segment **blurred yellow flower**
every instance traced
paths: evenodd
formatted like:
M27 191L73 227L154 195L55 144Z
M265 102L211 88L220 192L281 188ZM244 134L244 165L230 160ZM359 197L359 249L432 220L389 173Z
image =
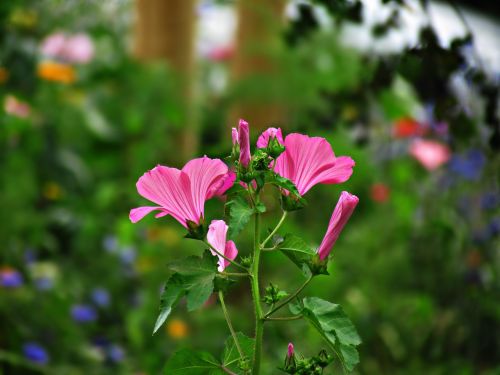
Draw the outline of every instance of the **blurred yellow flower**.
M31 29L37 24L38 20L38 14L34 10L30 9L17 8L10 13L9 20L12 25L23 28Z
M76 78L75 70L71 65L50 61L44 61L39 64L38 67L37 73L40 78L51 81L55 81L67 84L74 82Z
M9 73L7 69L3 67L0 67L0 84L2 84L6 82L9 76Z
M141 256L137 261L135 265L136 270L140 273L145 273L152 269L154 265L154 262L151 257Z
M174 339L181 339L187 336L189 330L188 326L183 320L177 319L173 319L168 322L166 329L169 336Z
M45 198L51 200L57 200L61 197L62 193L62 189L61 188L57 183L53 182L49 182L47 183L46 183L43 189L42 193Z
M342 110L341 114L341 118L345 121L351 121L357 118L357 117L359 113L358 109L355 106L351 105L346 105Z

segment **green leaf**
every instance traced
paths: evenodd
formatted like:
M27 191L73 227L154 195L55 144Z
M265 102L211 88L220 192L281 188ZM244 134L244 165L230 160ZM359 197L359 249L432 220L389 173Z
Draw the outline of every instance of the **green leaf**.
M225 344L225 348L222 357L222 364L224 368L229 370L237 374L246 373L240 367L240 356L237 349L232 336L227 338ZM253 357L254 345L254 339L250 338L246 336L243 333L239 332L236 335L242 351L247 360L246 362L249 363Z
M175 274L170 277L165 286L161 296L160 305L160 312L154 327L153 334L157 332L158 330L166 320L170 314L173 308L178 302L185 292L183 285L183 281L181 275Z
M167 282L161 297L160 308L160 313L154 327L153 334L156 333L169 316L172 310L177 304L180 299L185 295L187 300L187 305L188 311L192 311L202 306L210 296L214 289L214 279L217 274L217 264L218 258L212 255L210 251L206 250L202 257L193 256L173 263L169 266L175 272Z
M301 197L294 183L290 180L275 173L268 173L266 177L267 177L266 182L267 182L276 186L280 188L282 188L288 191L292 194L298 197Z
M307 273L310 274L309 267L313 262L316 252L303 240L299 237L292 234L286 234L282 242L278 244L277 248L281 251L308 276Z
M361 341L356 329L345 313L340 305L331 303L316 297L307 297L302 300L302 303L290 304L290 310L294 315L302 314L305 319L318 331L329 344L341 361L347 370L350 372L359 361L359 356L356 347Z
M237 196L230 201L226 203L226 207L228 208L229 212L228 216L229 236L230 238L234 238L238 234L239 234L244 227L249 221L254 212L254 210L248 203L244 197L240 196Z
M228 375L222 369L216 358L214 358L209 352L197 352L187 349L183 349L174 353L167 363L165 369L165 374L188 375Z

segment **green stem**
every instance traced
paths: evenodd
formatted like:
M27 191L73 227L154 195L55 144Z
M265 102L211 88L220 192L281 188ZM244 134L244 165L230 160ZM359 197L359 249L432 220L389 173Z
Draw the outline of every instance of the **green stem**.
M231 322L230 317L228 312L224 301L224 297L222 291L219 291L218 296L219 294L219 298L224 315L229 329L232 336L237 349L240 356L241 360L244 360L244 354L241 348L235 332Z
M254 353L252 367L252 374L257 375L260 373L263 333L263 313L260 301L261 300L259 286L259 273L260 251L260 214L256 213L255 215L254 238L254 251L253 260L251 268L251 280L252 294L255 311L255 340Z
M285 299L284 299L282 303L278 305L265 314L263 318L266 319L275 312L277 311L286 305L296 297L309 283L312 280L313 276L309 276L307 280L291 295Z
M304 316L300 315L295 315L297 316L278 317L272 317L264 318L264 320L269 321L289 321L298 320L302 318Z
M237 267L244 270L248 273L248 269L239 263L235 261L230 259L213 247L209 242L205 240L204 243L209 246L211 250L212 250L226 260Z
M272 239L273 235L274 236L281 226L286 218L286 217L288 213L287 211L284 211L281 218L276 226L266 239L264 240L260 246L262 248L264 248L268 241Z

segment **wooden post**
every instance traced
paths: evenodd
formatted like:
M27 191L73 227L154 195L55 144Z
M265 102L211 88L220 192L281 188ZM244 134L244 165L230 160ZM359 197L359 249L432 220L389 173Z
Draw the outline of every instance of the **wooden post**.
M235 85L240 81L259 73L270 73L277 68L270 57L269 52L281 48L282 44L280 33L283 25L286 0L240 0L237 4L238 25L235 43L236 50L231 69L232 81ZM253 129L263 129L276 124L282 126L286 124L285 109L278 103L272 103L263 95L264 99L254 98L238 99L230 111L228 122L230 126L236 126L238 118L243 118L250 122ZM265 82L261 82L263 94L268 87Z
M196 0L136 0L136 19L134 49L134 54L143 61L166 61L178 80L178 90L182 113L179 133L166 135L176 138L180 149L173 157L180 160L186 160L196 153L198 146L198 129L196 123L194 103L195 47L195 12Z

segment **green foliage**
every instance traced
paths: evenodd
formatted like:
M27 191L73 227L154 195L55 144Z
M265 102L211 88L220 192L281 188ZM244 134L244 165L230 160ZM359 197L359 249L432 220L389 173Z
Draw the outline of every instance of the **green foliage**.
M243 196L239 195L226 202L226 212L228 212L227 224L229 225L229 232L228 234L231 239L237 236L249 221L251 217L254 213L254 210Z
M268 305L273 305L278 302L289 294L285 291L281 290L277 286L272 283L271 282L269 286L265 288L265 293L262 301Z
M301 238L293 234L287 234L282 241L276 244L277 248L291 260L295 265L301 269L306 276L311 275L313 266L314 260L317 256L316 252Z
M232 337L228 337L225 343L225 347L220 361L208 352L198 352L187 349L183 349L173 354L167 363L165 370L165 374L196 375L221 375L226 374L230 371L235 374L240 374L242 375L247 373L245 361L242 362L236 346ZM247 359L253 357L253 352L254 340L238 332L236 335L242 351Z
M179 301L181 297L186 296L188 310L192 311L200 307L205 303L212 293L214 289L214 281L217 271L217 257L214 257L209 250L206 250L202 257L192 256L180 261L173 262L170 266L171 270L175 272L166 283L161 297L160 308L160 313L155 324L153 332L155 334L169 316L172 310Z
M344 312L340 305L331 303L316 297L305 297L302 301L290 306L290 311L296 315L302 314L304 318L314 327L327 342L334 351L341 361L343 365L348 371L352 371L355 365L359 363L359 356L356 347L362 342L354 326L351 321Z

